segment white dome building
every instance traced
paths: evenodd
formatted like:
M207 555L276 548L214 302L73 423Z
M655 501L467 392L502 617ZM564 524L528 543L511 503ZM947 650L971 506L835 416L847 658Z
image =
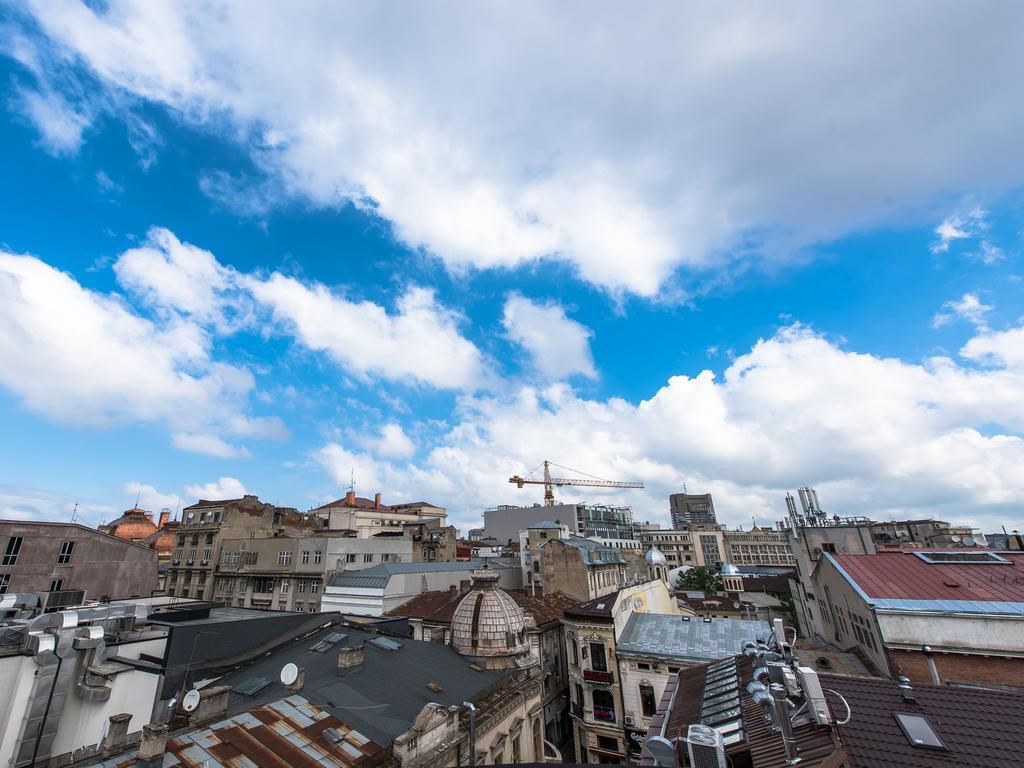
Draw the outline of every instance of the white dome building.
M473 587L457 606L451 622L451 645L458 653L472 658L479 664L488 668L508 668L529 666L530 645L528 640L526 618L522 610L511 597L497 586L500 574L485 567L472 572Z
M652 545L645 554L645 561L647 568L649 578L662 580L667 582L668 578L668 571L667 560L664 554L657 548Z

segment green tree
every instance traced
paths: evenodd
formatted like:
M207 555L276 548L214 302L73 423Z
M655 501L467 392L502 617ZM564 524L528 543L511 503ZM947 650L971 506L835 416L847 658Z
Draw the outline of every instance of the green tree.
M703 567L694 567L685 572L678 574L676 582L676 589L680 591L702 591L708 594L716 593L722 590L722 579L720 574L713 570Z

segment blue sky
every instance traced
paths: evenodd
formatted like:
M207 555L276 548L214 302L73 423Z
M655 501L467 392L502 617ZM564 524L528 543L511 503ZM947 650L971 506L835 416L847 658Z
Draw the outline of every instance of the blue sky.
M155 508L243 490L302 508L342 495L352 474L359 493L442 504L467 528L487 505L540 500L505 481L547 459L603 477L643 480L646 490L571 496L631 504L640 518L666 521L668 492L708 490L727 523L769 522L781 515L785 490L813 483L829 511L844 514L942 516L992 529L1022 527L1024 392L1021 241L1020 54L1012 44L1024 14L998 4L970 14L954 5L860 8L855 18L816 6L792 6L797 20L764 8L736 9L727 17L655 3L638 16L625 6L532 8L533 23L499 5L390 17L391 9L310 5L284 19L267 8L71 2L2 7L0 159L6 183L0 186L0 509L6 517L67 519L73 507L95 524L136 501ZM967 23L980 29L951 56L948 44Z

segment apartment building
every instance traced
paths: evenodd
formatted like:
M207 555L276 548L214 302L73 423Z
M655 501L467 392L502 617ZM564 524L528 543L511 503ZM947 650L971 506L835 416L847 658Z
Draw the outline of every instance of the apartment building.
M553 522L558 525L568 526L570 533L583 537L590 537L602 539L636 539L636 528L630 507L576 503L574 504L536 505L524 507L504 505L485 510L484 515L485 524L483 539L494 539L499 546L510 546L519 540L519 532L543 522Z
M795 565L796 560L790 549L788 532L759 527L755 524L750 530L722 530L726 561L736 566L773 566L782 567Z
M238 499L222 500L202 500L184 509L166 585L167 595L212 601L214 594L214 573L222 558L224 540L251 539L267 539L277 535L299 536L312 533L324 527L322 519L310 514L300 514L296 509L279 507L261 501L253 494Z
M0 593L65 593L77 603L87 600L115 599L151 595L158 587L157 552L143 544L123 540L82 525L67 523L0 521ZM56 595L48 600L58 600Z
M373 499L356 496L355 491L350 491L343 497L311 511L323 521L321 527L333 530L344 530L355 531L358 538L370 538L385 534L401 535L403 524L418 522L428 518L436 519L443 528L447 523L447 513L445 508L421 501L389 505L383 503L381 494L377 493Z
M380 535L374 538L358 538L350 531L321 531L309 536L278 536L262 539L223 539L220 561L215 568L213 599L239 607L286 611L319 612L323 586L337 573L370 569L380 564L454 562L456 558L456 531L454 527L440 527L436 517L403 524L401 535Z
M678 493L669 495L670 507L670 516L673 528L680 529L692 524L708 524L713 525L717 523L713 501L711 494L699 494Z
M983 550L950 550L920 549L862 555L823 553L813 575L814 591L824 628L823 638L843 650L856 650L882 674L894 677L906 675L913 682L941 685L989 686L1024 690L1024 577L1017 575L1024 566L1024 554Z
M577 600L587 600L617 591L626 580L627 562L619 549L605 546L595 541L574 536L563 539L549 539L539 547L543 583L547 589L561 592Z

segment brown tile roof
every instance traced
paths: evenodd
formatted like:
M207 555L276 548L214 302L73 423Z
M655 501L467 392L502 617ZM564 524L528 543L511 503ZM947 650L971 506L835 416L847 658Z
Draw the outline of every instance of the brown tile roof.
M577 601L567 595L556 590L551 590L541 598L532 596L529 589L511 589L506 591L523 610L526 614L534 617L538 627L562 620L564 611L576 605Z
M579 618L602 623L612 623L612 618L611 614L613 605L618 594L618 589L604 596L580 603L564 611L564 617L569 618Z
M848 724L838 728L854 768L1006 768L1024 765L1016 740L1024 730L1024 693L943 686L913 686L914 703L904 702L898 685L894 680L823 674L819 676L823 688L838 690L851 707L852 716ZM949 751L944 751L915 747L908 742L894 717L895 711L925 715ZM845 711L841 703L834 701L833 710L841 714Z

